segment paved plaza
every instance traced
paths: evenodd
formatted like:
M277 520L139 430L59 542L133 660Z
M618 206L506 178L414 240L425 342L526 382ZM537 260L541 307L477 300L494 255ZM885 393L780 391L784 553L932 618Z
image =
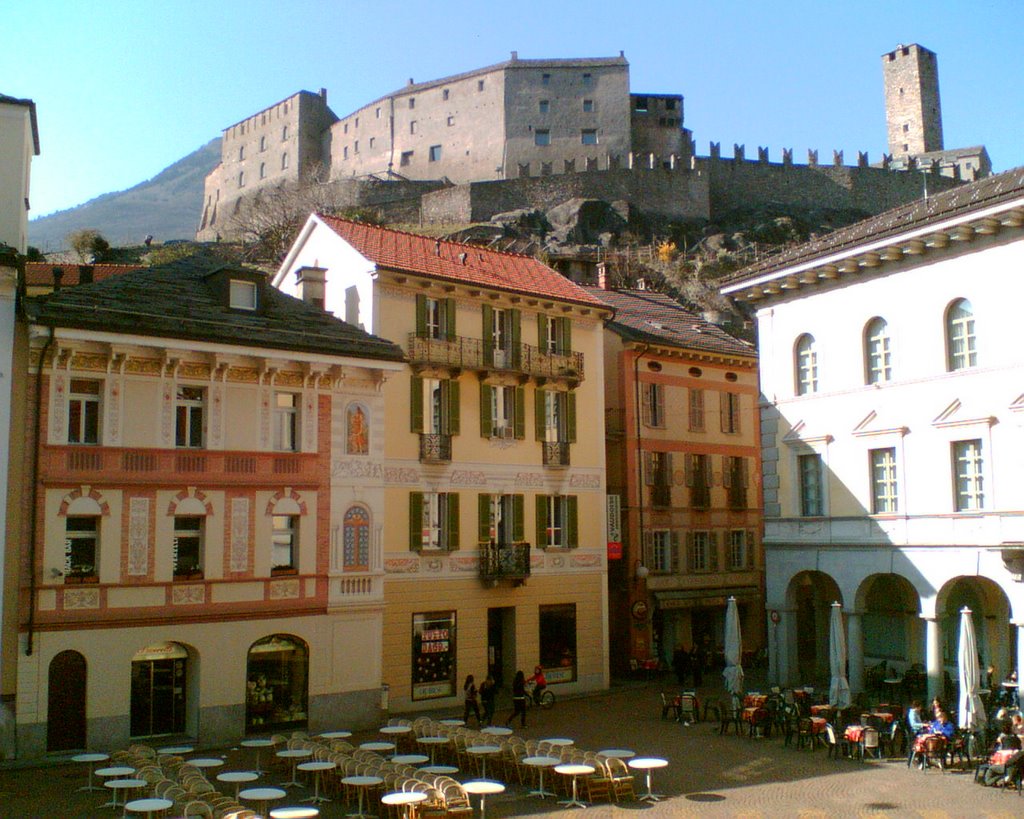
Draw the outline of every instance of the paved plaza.
M619 805L596 804L585 811L589 819L640 813L651 817L899 817L1024 817L1024 796L975 785L971 771L908 770L904 760L858 762L829 759L824 749L809 751L784 746L781 738L756 739L730 734L719 737L716 724L703 723L687 726L661 718L660 691L673 691L676 687L667 680L619 684L604 694L560 700L551 711L530 710L526 729L515 732L529 740L561 735L575 739L577 747L589 750L626 746L645 756L664 757L670 765L654 772L654 788L667 798L654 806L640 801ZM84 780L84 769L71 763L49 764L44 767L0 769L0 817L117 817L120 811L97 808L105 794L82 794L75 790ZM488 817L537 816L565 817L574 812L559 807L554 800L527 796L523 787L515 785L504 794L487 798ZM203 749L203 755L225 755L227 769L243 769L252 766L251 752L241 748ZM340 819L353 809L336 801L321 806L322 819ZM355 735L356 742L377 737L374 731ZM308 794L292 790L289 805ZM707 686L701 693L717 697L721 691ZM504 705L496 713L500 723L509 712ZM638 777L637 792L642 791L642 779Z

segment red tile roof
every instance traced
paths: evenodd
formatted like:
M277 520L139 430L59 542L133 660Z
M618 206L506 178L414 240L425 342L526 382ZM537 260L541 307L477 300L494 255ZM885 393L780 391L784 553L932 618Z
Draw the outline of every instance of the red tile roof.
M90 266L72 263L57 263L27 262L25 279L27 287L52 287L54 283L53 272L54 268L59 268L63 270L63 276L61 282L61 287L77 285L81 282L81 268ZM93 272L93 281L100 281L113 276L142 269L145 265L111 264L97 264L91 265Z
M533 257L492 250L473 245L442 240L318 214L319 219L360 253L380 267L443 280L520 293L607 309L605 304L554 270Z

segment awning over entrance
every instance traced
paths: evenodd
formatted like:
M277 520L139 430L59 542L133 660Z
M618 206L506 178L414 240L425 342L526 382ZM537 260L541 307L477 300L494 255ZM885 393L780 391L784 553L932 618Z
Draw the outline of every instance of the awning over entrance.
M759 592L755 589L751 589L747 587L725 588L709 590L689 590L655 591L654 595L657 606L663 610L700 608L725 607L730 596L735 597L738 602L756 602L759 598Z

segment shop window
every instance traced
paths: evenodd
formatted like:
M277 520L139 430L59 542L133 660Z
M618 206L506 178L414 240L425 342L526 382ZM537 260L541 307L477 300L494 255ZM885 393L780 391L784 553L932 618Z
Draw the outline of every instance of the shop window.
M571 682L577 680L577 616L575 604L559 604L539 606L539 634L540 662L546 679L549 684Z
M184 733L186 728L186 707L189 690L188 679L188 654L185 648L177 643L167 642L148 646L134 656L131 667L130 704L130 736L135 737L157 736Z
M308 720L308 648L304 642L288 635L274 635L261 639L252 645L248 654L246 678L246 732L257 733L272 730L303 728Z
M77 444L97 444L99 440L99 429L101 381L93 379L74 379L70 380L70 388L68 402L68 443Z
M412 701L452 697L456 692L456 611L438 612L416 613L412 615Z

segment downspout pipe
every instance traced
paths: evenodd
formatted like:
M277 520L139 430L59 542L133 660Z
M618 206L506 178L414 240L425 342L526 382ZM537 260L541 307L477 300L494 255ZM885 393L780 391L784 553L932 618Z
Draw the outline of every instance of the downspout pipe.
M634 384L635 428L635 434L637 465L637 491L638 535L639 543L637 544L640 563L643 564L643 538L644 516L643 491L644 482L643 477L643 456L641 435L642 411L639 377L639 367L640 359L649 352L650 344L643 344L643 349L634 359Z
M33 655L34 617L36 601L36 545L38 522L37 506L39 491L39 469L40 445L42 434L42 423L41 410L43 395L43 373L47 354L55 341L55 329L50 325L48 338L41 352L35 387L35 417L34 421L29 543L29 600L27 626L26 656Z

